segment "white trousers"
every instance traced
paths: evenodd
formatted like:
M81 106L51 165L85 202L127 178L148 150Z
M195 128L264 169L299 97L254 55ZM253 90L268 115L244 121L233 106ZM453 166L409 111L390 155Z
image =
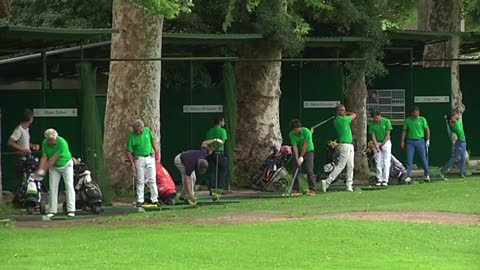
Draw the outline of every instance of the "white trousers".
M137 175L137 181L136 185L137 193L137 202L144 203L144 192L145 182L146 180L150 188L151 199L152 203L158 202L158 194L156 182L155 159L150 156L148 157L136 157L135 163Z
M390 140L389 140L384 143L384 144L380 152L377 152L374 157L375 162L376 166L376 176L379 181L386 182L388 183L389 179L390 170L391 164L391 149L392 145Z
M178 154L175 158L174 160L174 164L180 172L181 173L182 181L182 191L180 197L185 198L189 198L186 187L185 180L186 174L185 167L181 160L180 155L182 154ZM191 175L192 185L192 192L194 192L194 190L196 179L195 171L193 171Z
M61 176L63 178L66 192L67 212L75 212L75 195L73 173L73 162L71 159L67 164L61 167L53 167L49 169L49 184L50 188L49 191L49 213L57 214L58 205L58 188Z
M354 158L354 149L353 144L347 144L341 143L336 146L336 150L339 156L338 164L330 174L327 180L327 184L331 184L338 176L346 168L346 183L347 187L351 187L353 183Z

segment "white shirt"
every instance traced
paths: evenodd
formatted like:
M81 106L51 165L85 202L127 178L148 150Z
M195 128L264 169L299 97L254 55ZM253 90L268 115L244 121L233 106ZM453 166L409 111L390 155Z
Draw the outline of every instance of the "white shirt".
M29 128L25 128L21 125L20 125L18 126L17 126L10 137L12 139L21 147L25 149L30 149L30 141Z

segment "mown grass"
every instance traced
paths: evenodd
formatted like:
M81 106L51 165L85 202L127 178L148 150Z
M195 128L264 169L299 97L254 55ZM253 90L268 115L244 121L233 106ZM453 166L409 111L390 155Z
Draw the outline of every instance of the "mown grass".
M134 214L123 216L105 217L100 219L113 220L137 220L155 218L178 217L205 217L254 213L258 213L299 216L312 215L327 213L357 211L439 211L476 214L480 214L480 177L471 177L473 178L460 179L404 186L391 186L387 189L371 191L363 191L350 193L346 192L334 192L320 193L314 197L304 196L293 198L275 198L242 200L238 203L215 204L193 208Z
M235 225L211 225L165 224L158 226L149 226L97 227L93 225L40 230L36 229L23 230L13 229L0 230L0 259L5 269L477 269L480 264L480 227L454 226L427 224L410 224L398 222L357 221L339 220L296 220L290 221Z

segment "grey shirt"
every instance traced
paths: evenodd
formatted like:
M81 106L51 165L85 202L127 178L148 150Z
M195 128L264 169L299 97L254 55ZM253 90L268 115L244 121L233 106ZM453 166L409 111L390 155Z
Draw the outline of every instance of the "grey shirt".
M10 137L12 139L20 146L23 148L28 149L30 149L30 139L29 130L28 128L24 128L22 125L18 125L20 126L17 126Z

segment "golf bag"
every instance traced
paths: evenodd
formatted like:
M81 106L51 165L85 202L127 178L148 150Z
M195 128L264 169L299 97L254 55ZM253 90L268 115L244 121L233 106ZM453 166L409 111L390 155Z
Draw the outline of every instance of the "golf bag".
M38 169L39 163L38 158L28 155L25 160L20 160L17 162L22 162L21 166L22 168L22 176L15 192L12 202L13 205L18 208L25 208L28 214L34 214L37 210L42 214L46 213L45 203L42 199L42 192L44 192L43 183L43 176L38 175L34 172Z
M325 163L323 167L323 173L317 173L317 183L321 180L327 179L330 173L335 169L338 164L339 158L338 152L336 150L337 143L336 140L332 140L328 142L326 149L326 154ZM343 170L335 180L341 179L345 179L345 176Z
M292 157L292 150L291 146L283 145L279 151L274 145L271 153L264 160L261 167L255 173L251 180L251 185L252 189L256 190L265 191L276 191L280 192L285 190L288 186L288 180L283 176L287 174L285 166Z
M76 208L95 214L99 214L103 211L102 206L102 200L103 196L101 191L98 185L92 178L91 173L88 168L86 164L79 159L74 159L74 178L75 200ZM63 206L65 213L67 209L66 203L64 203Z
M158 192L158 197L159 201L167 205L174 205L174 200L176 196L176 187L174 182L171 176L167 170L158 162L156 162L156 181Z

